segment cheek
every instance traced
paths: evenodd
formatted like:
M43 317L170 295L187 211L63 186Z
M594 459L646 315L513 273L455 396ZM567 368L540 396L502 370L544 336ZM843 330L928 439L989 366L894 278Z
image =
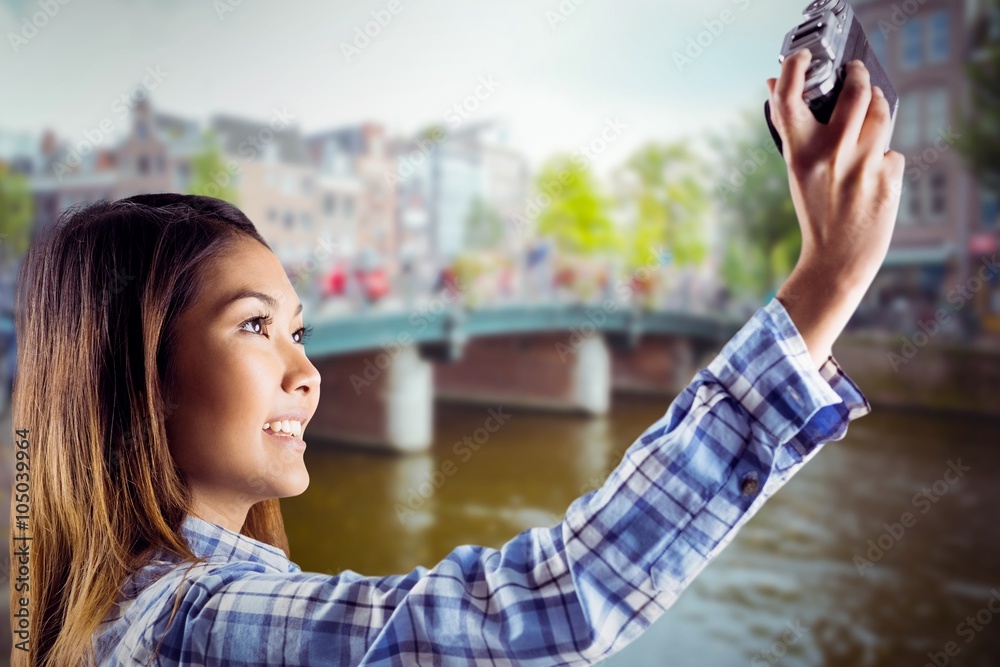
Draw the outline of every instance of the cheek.
M178 465L186 471L206 470L231 466L246 458L248 438L254 438L270 410L276 381L264 353L236 344L219 347L199 357L186 359L179 372L176 408L168 423L168 437Z

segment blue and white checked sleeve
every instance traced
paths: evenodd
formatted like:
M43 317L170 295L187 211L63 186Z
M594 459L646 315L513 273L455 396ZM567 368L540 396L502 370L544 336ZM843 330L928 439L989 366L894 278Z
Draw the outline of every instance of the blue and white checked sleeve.
M407 574L367 578L349 570L336 575L302 572L274 573L252 563L225 564L197 578L186 591L159 651L164 664L295 665L515 665L529 667L592 664L620 650L656 621L767 500L828 441L842 439L851 420L871 410L866 399L831 356L818 372L784 307L774 299L748 322L706 369L701 370L661 417L631 445L602 487L573 500L559 525L525 530L498 549L460 545L430 569L420 565Z

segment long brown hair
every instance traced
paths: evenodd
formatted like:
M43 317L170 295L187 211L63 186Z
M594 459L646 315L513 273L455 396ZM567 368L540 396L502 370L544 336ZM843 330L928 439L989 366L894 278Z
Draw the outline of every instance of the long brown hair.
M11 508L11 564L19 535L30 535L29 592L12 593L11 612L20 609L19 598L28 597L28 650L12 650L12 665L40 667L93 664L93 634L112 607L124 581L147 561L154 549L164 549L190 563L199 561L177 531L189 508L189 490L168 449L165 423L179 405L170 390L175 321L198 296L206 265L243 235L269 247L240 209L211 197L162 193L74 207L37 234L19 269L16 323L18 355L12 405L13 430L25 429L30 463L30 508L27 532L15 529L15 502ZM253 504L240 533L290 552L278 498ZM12 631L19 628L12 614Z

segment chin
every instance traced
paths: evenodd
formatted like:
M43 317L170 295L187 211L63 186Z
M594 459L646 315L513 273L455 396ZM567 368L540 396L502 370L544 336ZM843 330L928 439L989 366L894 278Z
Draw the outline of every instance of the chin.
M279 497L292 497L300 495L306 491L309 485L310 480L308 472L303 470L301 475L297 475L286 484L279 495Z

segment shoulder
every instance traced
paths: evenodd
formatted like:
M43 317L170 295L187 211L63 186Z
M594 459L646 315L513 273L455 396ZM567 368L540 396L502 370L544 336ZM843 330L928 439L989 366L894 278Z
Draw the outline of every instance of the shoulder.
M184 616L191 613L196 606L197 601L230 583L250 576L270 573L280 578L281 573L263 564L247 561L229 561L214 559L198 563L173 563L154 559L125 581L115 603L94 634L95 649L99 664L132 664L140 654L147 656L162 635L173 624L184 625Z

